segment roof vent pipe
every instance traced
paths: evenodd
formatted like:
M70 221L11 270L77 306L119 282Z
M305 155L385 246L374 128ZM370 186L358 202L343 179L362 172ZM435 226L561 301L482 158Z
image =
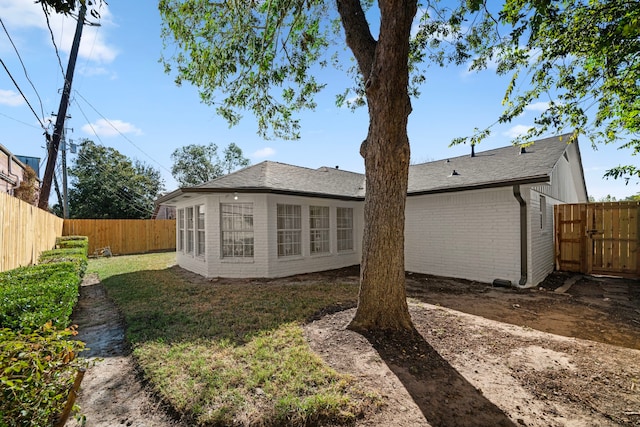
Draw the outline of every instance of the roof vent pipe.
M449 176L457 176L460 174L454 169Z
M526 151L526 147L522 146L521 145L519 154L524 154L528 153Z
M474 147L475 149L475 144L471 144L471 153L470 157L475 157L475 152Z

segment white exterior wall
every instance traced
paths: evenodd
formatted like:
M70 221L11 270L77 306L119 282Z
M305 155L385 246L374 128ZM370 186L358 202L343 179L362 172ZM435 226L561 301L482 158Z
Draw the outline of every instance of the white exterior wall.
M282 277L310 272L322 271L360 264L361 258L361 248L363 225L363 202L301 197L295 196L269 195L268 206L268 239L269 243L268 256L268 267L269 277ZM277 204L301 205L302 229L301 235L302 239L302 256L278 257L277 246ZM309 206L328 206L330 215L330 252L326 254L310 255ZM336 235L336 207L353 208L353 223L354 251L338 253Z
M207 277L207 261L205 256L196 256L195 251L189 254L184 251L180 251L176 249L176 262L182 267L188 270ZM189 207L194 207L198 205L205 205L205 225L208 225L209 216L208 214L210 210L208 199L204 196L196 196L181 200L176 205L176 219L178 209L185 209ZM180 235L179 230L176 231L176 239L178 240ZM194 225L194 246L195 244L195 235L197 232ZM178 220L176 220L176 227L179 227ZM209 236L207 232L206 239L208 240ZM185 228L186 226L186 216L185 218ZM179 248L178 244L176 244L176 248ZM207 247L207 253L209 248Z
M513 283L518 283L520 276L520 206L514 195L511 187L480 190L407 197L405 244L405 265L407 271L473 280L490 283L496 278L509 280Z
M530 190L528 203L528 237L529 241L528 250L528 281L527 286L535 286L544 280L546 276L554 270L554 253L555 249L554 242L554 219L553 214L555 205L561 202L549 195L552 186L539 186ZM541 210L540 205L541 196L545 197L545 207L544 211Z
M193 206L205 204L206 255L202 257L180 251L176 252L177 262L181 267L207 277L247 278L252 277L282 277L297 274L334 269L359 264L360 260L363 220L362 202L347 201L293 196L283 196L268 194L248 194L238 193L235 200L233 194L210 194L183 199L176 204L176 209L182 209ZM253 203L254 254L253 258L223 258L221 250L220 207L222 203ZM302 239L302 256L279 258L277 253L277 204L301 205ZM328 206L330 217L330 254L310 255L309 218L309 206ZM354 251L338 253L336 235L336 207L353 208L354 236Z

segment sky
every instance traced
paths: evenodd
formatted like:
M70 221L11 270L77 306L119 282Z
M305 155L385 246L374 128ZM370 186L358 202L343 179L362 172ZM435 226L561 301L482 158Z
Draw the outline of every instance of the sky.
M68 140L77 141L86 138L153 166L160 171L167 191L175 190L178 185L171 175L171 153L178 148L190 144L217 144L220 150L232 142L238 145L253 164L268 160L312 168L327 166L364 173L364 163L359 154L359 146L366 136L369 122L366 109L356 111L335 107L335 97L350 83L345 76L331 68L317 77L328 86L317 98L317 109L300 114L302 128L300 141L265 140L258 136L256 119L248 112L237 126L230 128L226 121L217 116L214 108L201 103L196 89L186 84L178 87L159 61L164 49L160 33L161 21L156 2L147 0L128 1L111 0L101 8L101 19L90 18L97 26L84 26L74 77L66 127ZM43 173L46 159L45 140L38 118L52 130L59 105L64 77L76 24L74 19L51 15L49 30L42 8L31 0L0 0L0 18L5 28L0 28L0 56L9 73L0 67L0 143L15 154L41 158L40 177ZM412 100L413 111L409 118L408 132L411 145L412 164L470 154L468 145L449 147L451 139L471 134L474 128L483 128L495 122L502 111L501 103L507 83L490 69L479 73L470 73L463 67L436 68L431 67L419 99ZM608 195L621 199L640 192L638 183L602 178L606 170L617 165L635 163L629 150L621 150L612 145L599 145L595 151L586 137L582 137L580 147L588 194L598 200ZM512 138L527 130L541 104L532 104L524 114L509 124L495 126L490 137L475 148L477 152L509 145ZM11 74L35 112L31 110L12 81ZM67 162L72 165L78 155L68 153Z

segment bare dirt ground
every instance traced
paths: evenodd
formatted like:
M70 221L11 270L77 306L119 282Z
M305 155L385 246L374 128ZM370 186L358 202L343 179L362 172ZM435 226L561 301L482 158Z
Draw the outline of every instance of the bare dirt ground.
M354 308L337 306L315 316L305 327L310 346L334 369L355 375L362 384L377 390L383 395L385 403L380 410L358 421L356 426L568 426L640 426L640 282L631 280L572 276L555 272L536 290L519 290L494 287L481 283L415 274L407 274L407 289L412 317L418 333L393 336L372 335L365 337L346 329ZM178 426L180 422L171 418L143 386L123 339L122 321L99 283L95 277L85 280L75 320L79 325L80 336L92 350L87 356L102 358L85 375L79 399L88 426ZM325 281L358 281L357 268L278 279L292 283ZM233 281L224 279L209 280L181 270L187 280L206 282L213 286ZM576 281L565 293L555 292L568 280ZM79 426L81 422L71 420L70 425Z

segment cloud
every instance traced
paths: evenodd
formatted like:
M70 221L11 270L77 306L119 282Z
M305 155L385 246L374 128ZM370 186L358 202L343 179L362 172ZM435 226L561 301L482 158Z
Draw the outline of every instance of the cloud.
M533 128L532 126L522 125L515 125L503 133L503 135L504 135L511 138L516 138L526 133L531 129Z
M10 106L18 106L24 104L25 102L19 93L9 90L0 90L0 104Z
M114 120L98 119L97 121L91 124L87 124L82 127L83 131L88 134L104 137L110 137L122 134L129 134L142 135L142 131L133 125L116 119Z
M536 102L529 105L525 107L525 110L530 111L544 112L545 111L549 108L550 104L549 102L544 102L540 101L542 102Z
M35 29L40 30L43 42L51 47L51 35L47 26L47 22L41 6L32 1L18 0L0 0L0 16L2 16L3 22L13 34L14 41L22 39L24 44L29 38L23 32ZM101 17L99 21L100 27L84 25L79 51L79 57L99 64L110 63L115 59L119 52L114 46L110 45L106 39L109 27L113 27L110 11L106 2L102 2L99 12ZM69 54L75 33L76 22L74 18L51 12L49 16L49 24L59 51ZM88 14L88 20L95 23L97 20Z
M257 158L265 158L273 156L276 152L273 148L269 147L266 147L261 149L254 152L252 156L252 157Z

